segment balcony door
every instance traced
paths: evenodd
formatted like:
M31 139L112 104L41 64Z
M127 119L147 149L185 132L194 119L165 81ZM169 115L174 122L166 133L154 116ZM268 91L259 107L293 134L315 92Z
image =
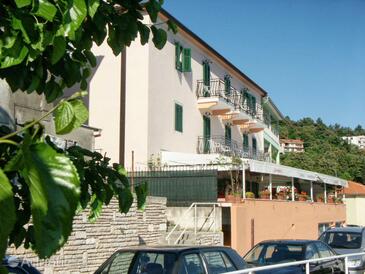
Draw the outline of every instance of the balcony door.
M227 146L231 146L231 126L229 125L225 125L225 143Z
M204 149L204 153L209 153L210 151L210 147L211 129L211 124L210 117L206 116L203 116L203 139Z

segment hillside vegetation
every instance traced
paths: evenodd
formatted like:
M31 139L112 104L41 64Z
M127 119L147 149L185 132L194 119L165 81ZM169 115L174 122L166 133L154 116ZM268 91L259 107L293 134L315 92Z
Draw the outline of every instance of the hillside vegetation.
M301 139L304 141L305 153L287 153L281 155L281 163L285 165L291 166L318 172L335 176L345 179L365 183L365 151L353 145L349 145L341 139L342 136L365 135L365 131L360 125L354 129L343 127L337 124L328 126L320 119L314 120L310 118L304 118L297 121L293 121L288 118L280 124L280 138Z

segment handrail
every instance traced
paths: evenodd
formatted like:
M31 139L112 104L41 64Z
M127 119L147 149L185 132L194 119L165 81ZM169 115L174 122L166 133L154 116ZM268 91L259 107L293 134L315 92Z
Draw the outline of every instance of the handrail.
M219 207L219 203L213 203L197 202L193 202L189 207L183 214L179 220L165 238L169 245L171 236L176 229L181 225L182 221L186 218L188 214L192 209L193 208L195 209L194 216L194 232L196 236L197 230L197 220L199 219L203 219L202 217L198 218L196 210L198 205L199 206L206 205L213 206L214 213L215 215L216 206L218 205ZM187 230L187 229L186 225L183 230L174 242L175 246L178 243ZM215 227L216 223L215 225L216 220L214 218L213 222Z
M284 267L301 265L305 265L306 271L306 273L310 273L310 263L314 263L317 262L330 260L335 259L340 259L344 258L345 260L345 273L348 273L348 259L349 257L360 256L365 256L365 252L361 252L359 253L353 253L349 254L332 256L323 258L312 259L285 263L272 265L257 267L250 268L224 273L227 274L236 274L253 273L257 271L276 269Z

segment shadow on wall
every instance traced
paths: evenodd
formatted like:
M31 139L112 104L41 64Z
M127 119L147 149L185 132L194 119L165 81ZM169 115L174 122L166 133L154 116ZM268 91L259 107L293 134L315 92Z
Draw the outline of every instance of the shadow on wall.
M4 108L0 106L0 126L6 126L12 129L13 131L15 128L15 124L13 119L9 114Z

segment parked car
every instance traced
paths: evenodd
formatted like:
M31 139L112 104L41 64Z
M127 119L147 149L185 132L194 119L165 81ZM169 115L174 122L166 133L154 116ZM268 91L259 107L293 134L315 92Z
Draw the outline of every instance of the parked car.
M14 273L15 274L41 274L35 267L31 265L31 263L18 257L14 256L6 256L2 262L2 265L6 267L9 273L10 274Z
M337 255L334 250L323 242L314 240L274 240L270 241L265 241L261 242L252 248L243 258L250 267L256 267L304 260L311 259L328 257ZM328 260L310 264L310 273L343 273L344 267L343 262L339 259L330 259ZM289 273L305 273L305 268L302 264L301 266L290 266L281 268L255 272L260 274L267 273L274 273L278 274Z
M326 243L330 246L339 254L345 254L365 252L365 227L354 227L341 227L333 228L329 229L322 233L319 239ZM353 274L364 273L365 271L365 256L357 256L355 257L350 257L348 262L349 268L349 273Z
M226 247L205 247L135 247L122 249L116 252L108 259L103 263L95 273L110 274L212 274L216 274L243 269L247 267L242 259L237 252L230 248Z

